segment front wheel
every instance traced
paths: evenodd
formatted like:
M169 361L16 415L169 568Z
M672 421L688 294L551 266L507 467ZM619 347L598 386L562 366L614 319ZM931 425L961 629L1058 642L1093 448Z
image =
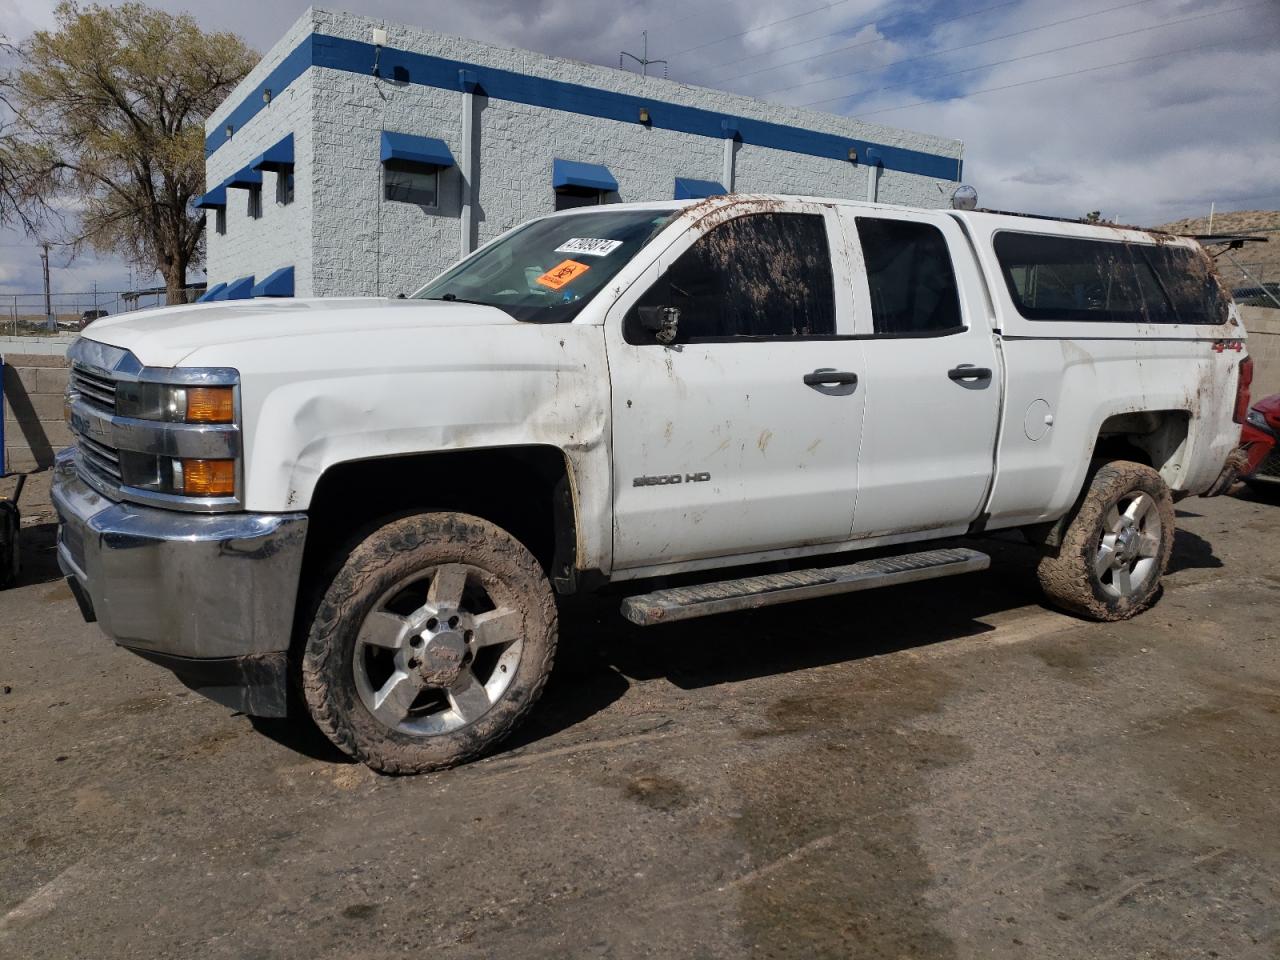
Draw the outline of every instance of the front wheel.
M375 769L390 773L415 773L451 766L475 757L502 739L521 721L541 693L553 662L557 630L556 604L548 580L532 554L512 536L484 519L457 513L433 513L398 520L375 531L354 550L329 587L319 607L302 656L301 670L305 699L315 723L339 748Z
M1130 618L1149 607L1157 595L1161 578L1172 552L1175 517L1172 497L1160 474L1150 467L1135 462L1113 461L1098 467L1084 496L1075 509L1058 548L1042 557L1037 571L1046 596L1059 607L1096 620L1110 621Z

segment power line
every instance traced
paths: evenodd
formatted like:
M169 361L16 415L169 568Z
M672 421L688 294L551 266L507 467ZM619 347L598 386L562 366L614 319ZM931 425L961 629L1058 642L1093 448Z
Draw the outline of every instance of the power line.
M1229 41L1218 41L1152 55L1109 63L1053 75L992 87L970 91L961 96L931 98L901 105L850 115L853 120L884 113L934 103L940 103L955 100L964 100L979 94L1006 90L1042 82L1075 76L1110 68L1158 59L1184 53L1224 46Z
M785 50L832 37L839 33L855 33L869 27L873 27L882 22L883 18L878 18L833 32L829 32L806 40L798 41L757 54L735 58L695 72L689 76L695 77L706 72L739 63L743 63L764 56L772 56ZM775 70L797 63L807 62L886 41L889 37L881 36L875 39L861 42L811 56L722 78L710 78L704 82L713 83L724 82ZM922 27L933 28L983 14L998 9L1018 4L1023 0L1006 0L998 3L962 14L934 21L926 21Z
M799 83L764 91L760 96L764 96L867 73L884 70L894 66L930 59L945 54L956 52L1066 24L1090 18L1104 14L1153 2L1153 0L1131 0L1129 2L1002 35L914 57L907 58L842 74Z
M864 90L803 103L798 106L811 106L846 99L851 96L865 96L893 89L920 84L998 66L1027 60L1046 55L1110 40L1125 37L1262 6L1269 6L1272 0L1261 0L1254 3L1170 21L1052 48L1016 57L1004 59L954 71L887 85L870 90Z

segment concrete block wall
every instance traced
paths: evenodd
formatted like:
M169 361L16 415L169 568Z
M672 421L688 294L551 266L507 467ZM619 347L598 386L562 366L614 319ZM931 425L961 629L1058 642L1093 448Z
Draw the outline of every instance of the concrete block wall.
M57 450L70 445L73 440L64 418L64 395L69 377L68 362L65 356L30 354L5 354L3 372L4 418L4 470L0 472L11 473L28 472L49 467Z
M271 104L240 125L228 143L218 139L226 122L244 102L253 103L270 74L310 36L319 47L349 41L368 43L374 26L387 30L387 50L424 54L458 62L800 129L919 151L959 163L960 142L526 51L504 48L372 18L312 8L304 14L209 121L206 130L217 148L207 161L209 183L217 183L288 132L295 134L297 200L284 210L272 209L273 174L265 175L263 219L245 222L245 191L229 190L226 237L209 234L210 284L252 273L259 278L279 265L294 264L296 295L391 295L410 292L461 256L463 175L456 167L441 171L436 207L382 201L379 135L383 129L442 139L460 159L463 92L371 74L328 66L308 66ZM479 159L474 195L471 245L478 245L525 220L554 210L551 166L554 158L605 164L618 181L620 201L671 199L675 177L722 181L724 143L721 139L479 95L472 147ZM867 165L737 142L733 188L739 192L774 192L864 199L867 195ZM885 168L879 176L880 201L939 207L947 203L955 182Z
M1271 309L1259 307L1241 307L1241 313L1248 335L1248 351L1254 362L1254 379L1251 392L1254 401L1270 395L1280 393L1280 309Z

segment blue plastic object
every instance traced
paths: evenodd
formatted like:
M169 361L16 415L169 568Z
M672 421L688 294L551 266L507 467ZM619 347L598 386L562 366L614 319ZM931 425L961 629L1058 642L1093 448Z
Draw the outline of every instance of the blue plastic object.
M553 160L553 188L574 187L605 192L614 192L618 190L618 183L605 165L565 160L557 158Z
M294 266L288 266L276 270L252 288L252 297L294 297Z
M215 299L224 300L230 300L247 299L252 297L255 280L253 274L245 277L238 278L229 282L224 291Z
M675 178L673 198L678 200L687 199L701 199L706 197L723 195L727 193L723 185L716 181L702 180L687 178Z
M380 156L381 162L395 161L413 163L431 167L444 168L455 166L454 157L445 142L440 139L388 131L381 132L381 147Z
M256 158L250 165L251 169L257 171L292 172L294 165L294 152L293 135L289 134Z

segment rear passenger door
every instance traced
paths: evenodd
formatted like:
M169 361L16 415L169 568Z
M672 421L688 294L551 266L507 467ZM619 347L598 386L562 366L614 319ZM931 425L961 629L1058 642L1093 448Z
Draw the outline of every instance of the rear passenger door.
M855 538L923 530L945 535L962 532L980 515L992 476L1001 393L1001 372L980 276L959 226L950 217L841 208L841 217L852 257L858 332L865 337L864 419L853 530Z

